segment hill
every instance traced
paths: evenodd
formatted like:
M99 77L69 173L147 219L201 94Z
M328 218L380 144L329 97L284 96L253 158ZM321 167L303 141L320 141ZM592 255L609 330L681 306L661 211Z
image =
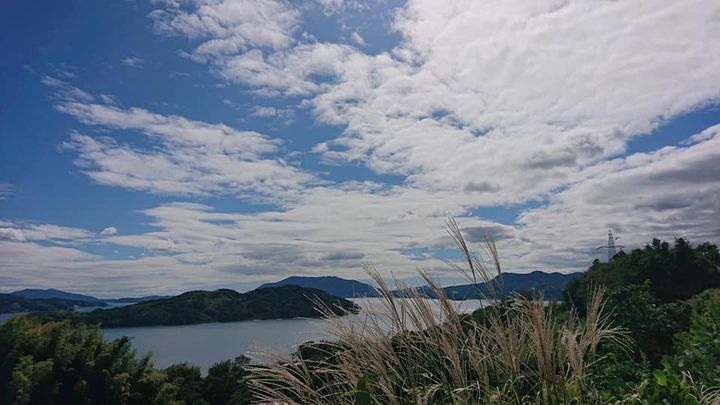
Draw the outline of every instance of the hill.
M104 301L111 303L137 303L155 300L158 300L170 298L173 296L168 296L150 295L152 296L134 297L126 297L111 299L105 299Z
M541 294L547 299L560 299L567 284L572 280L581 276L581 272L568 274L556 273L548 273L540 271L535 271L527 274L509 273L504 273L501 280L497 277L491 281L493 290L494 289L498 295L503 289L505 295L514 293L529 294ZM443 288L445 296L454 300L479 299L479 298L491 296L490 289L485 283L479 283L477 287L473 284L456 285ZM429 297L434 297L434 295L428 287L419 287L419 291ZM401 296L403 291L392 291L397 296Z
M87 313L59 312L40 314L36 316L44 320L68 319L89 324L100 324L104 328L143 326L195 324L199 323L304 317L321 317L313 301L315 297L328 306L338 315L343 315L345 310L354 312L359 309L356 305L345 299L328 294L320 290L291 286L259 289L245 293L239 293L233 290L223 289L212 291L192 291L167 299L150 301L122 307L104 310L100 309Z
M375 297L379 296L375 288L371 285L354 280L345 279L333 276L317 277L292 276L277 282L264 284L257 289L269 288L288 285L293 285L308 288L315 288L323 291L329 294L344 298L363 297Z
M105 302L105 300L90 296L81 294L71 293L55 289L23 289L10 294L17 296L30 299L52 299L54 298L67 300L78 301L91 302L95 304Z
M554 272L555 273L548 273L540 271L536 271L526 274L508 273L502 274L502 284L497 277L491 282L496 290L499 290L498 286L502 285L505 294L518 293L524 294L541 293L546 299L559 299L568 282L581 276L581 272L566 274ZM480 297L476 287L471 284L466 285L452 286L444 288L445 295L450 298L455 299L475 299ZM481 284L481 290L486 296L489 292L488 286Z
M61 298L35 299L26 298L12 294L0 294L0 313L32 312L51 311L56 311L60 310L71 311L76 307L91 306L104 306L107 304L100 302L100 303L62 299Z
M687 299L708 288L720 288L720 252L717 246L708 242L694 246L687 240L680 238L672 244L655 238L642 249L634 249L628 253L620 251L610 262L595 261L584 275L568 284L564 295L579 308L584 308L588 288L592 285L603 285L612 289L634 284L641 284L647 281L653 294L660 302L664 303Z

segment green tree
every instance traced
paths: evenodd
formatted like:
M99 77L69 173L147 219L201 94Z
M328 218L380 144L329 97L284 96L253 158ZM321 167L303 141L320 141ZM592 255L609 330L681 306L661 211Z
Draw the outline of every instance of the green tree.
M127 337L109 342L104 340L98 327L79 324L72 326L67 322L53 322L44 324L24 316L11 319L0 327L0 402L10 404L50 404L54 403L91 404L147 404L171 402L166 375L153 368L148 356L137 360Z
M230 404L236 405L245 404L249 404L251 400L251 396L247 382L248 375L245 366L249 363L249 358L245 356L239 356L233 361L228 360L219 362L212 366L209 370L204 382L204 397L211 405Z
M704 243L694 248L685 239L677 239L672 247L666 242L655 239L643 249L635 249L628 254L621 252L608 263L595 262L582 277L571 280L567 285L563 295L564 299L581 311L585 308L585 304L588 288L592 285L603 285L609 288L620 287L630 284L639 284L649 279L651 290L661 303L687 299L706 289L720 287L720 254L716 245Z

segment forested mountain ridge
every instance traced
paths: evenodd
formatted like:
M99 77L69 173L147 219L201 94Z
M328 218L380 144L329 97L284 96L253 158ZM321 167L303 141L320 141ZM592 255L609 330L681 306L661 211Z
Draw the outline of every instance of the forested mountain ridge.
M310 277L300 276L291 276L277 282L263 284L258 289L282 286L287 285L294 285L307 288L315 288L330 294L345 298L362 297L378 297L378 292L374 287L368 284L355 280L350 280L341 278L334 276Z
M514 293L533 294L540 294L549 299L558 299L569 281L580 276L582 273L565 274L561 273L548 273L540 271L535 271L526 274L508 273L502 274L502 282L497 278L491 281L493 288L497 294L503 294L508 295ZM322 290L330 294L346 298L359 297L378 297L379 293L376 288L369 284L354 280L343 279L338 277L312 277L292 276L277 282L263 284L257 289L287 285L294 285ZM444 287L443 290L446 297L454 300L477 299L493 295L487 285L480 283L478 285L468 284ZM416 289L431 298L435 296L428 287L419 287ZM403 292L395 289L394 294L401 296Z
M12 294L0 294L0 313L34 312L47 311L67 310L71 311L76 307L99 306L105 306L106 304L102 302L97 302L81 301L58 298L36 299L26 298Z
M43 320L59 320L63 319L90 324L99 324L104 328L144 326L197 324L202 323L304 317L321 317L322 315L316 308L314 300L318 300L331 309L338 315L342 315L346 311L358 311L357 306L348 300L328 294L320 290L293 286L272 287L243 293L228 289L213 291L192 291L170 298L145 302L106 310L100 309L90 312L81 313L57 312L36 315Z

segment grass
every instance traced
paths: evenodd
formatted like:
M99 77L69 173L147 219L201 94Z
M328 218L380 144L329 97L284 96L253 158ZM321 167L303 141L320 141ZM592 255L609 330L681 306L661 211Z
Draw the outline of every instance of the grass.
M448 232L464 255L464 267L453 263L448 264L476 285L483 283L490 286L488 299L491 303L476 318L459 314L434 280L422 270L418 272L438 299L433 303L415 290L396 280L391 288L372 265L364 268L379 288L384 311L354 317L352 321L333 316L329 308L323 308L331 323L330 331L338 340L316 345L316 356L276 356L276 363L254 366L251 384L257 398L262 402L292 404L399 404L536 403L541 404L598 402L598 395L587 372L591 364L599 359L598 346L607 341L627 347L630 339L625 331L612 325L604 303L604 288L592 288L588 298L587 315L583 320L574 311L560 319L541 297L531 299L519 296L503 300L502 283L490 282L502 273L497 247L492 241L484 241L482 256L473 255L458 226L451 218L448 222ZM394 289L406 291L404 298L398 298L390 292Z

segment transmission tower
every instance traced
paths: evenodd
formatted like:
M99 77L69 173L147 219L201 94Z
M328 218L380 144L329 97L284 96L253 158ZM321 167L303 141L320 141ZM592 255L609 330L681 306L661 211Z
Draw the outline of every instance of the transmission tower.
M608 240L607 245L601 246L597 250L606 249L608 253L608 262L610 262L617 253L618 248L622 249L624 246L615 244L616 239L617 240L621 238L613 235L612 230L608 230Z

